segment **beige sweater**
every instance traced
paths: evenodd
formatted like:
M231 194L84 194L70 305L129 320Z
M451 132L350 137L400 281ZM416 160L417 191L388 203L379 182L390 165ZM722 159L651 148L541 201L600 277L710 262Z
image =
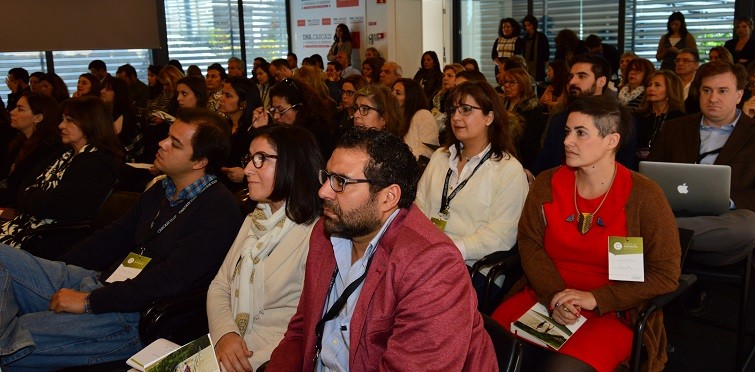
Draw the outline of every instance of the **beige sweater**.
M304 280L305 266L309 249L309 239L313 225L294 225L265 260L266 266L264 288L265 292L264 311L253 323L244 338L248 348L254 354L249 360L255 370L263 363L269 360L271 354L282 338L290 320L297 308ZM207 298L207 310L210 333L213 343L217 343L222 336L230 332L240 333L232 315L231 298L232 276L251 223L251 217L247 216L218 273L209 288Z

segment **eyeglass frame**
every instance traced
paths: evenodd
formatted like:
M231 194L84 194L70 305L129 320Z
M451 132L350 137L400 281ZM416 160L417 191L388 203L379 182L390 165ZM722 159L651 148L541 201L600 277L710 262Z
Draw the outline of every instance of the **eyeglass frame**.
M322 186L324 185L326 179L329 183L330 187L334 192L338 193L342 193L348 184L367 183L372 184L379 183L383 183L384 181L368 179L354 179L346 177L345 176L331 173L324 169L318 169L318 180ZM333 183L333 178L339 178L343 180L340 190L337 190ZM324 174L327 178L323 179Z
M380 115L382 116L382 110L378 108L367 105L353 105L351 110L354 110L354 113L359 112L361 116L365 116L369 115L370 111L374 110L375 111ZM363 112L363 108L367 110L366 114Z
M349 97L353 96L358 92L354 90L347 90L341 89L339 93L341 94L339 95L345 95Z
M297 103L282 111L277 110L275 107L271 107L266 111L274 118L276 113L281 117L287 113L288 111L301 105L301 103Z
M519 83L517 80L514 80L510 79L508 80L503 80L501 85L515 85Z
M452 117L457 111L462 117L470 116L475 108L479 110L484 111L484 109L480 107L466 104L461 104L463 105L453 106L447 108L446 113L449 118ZM458 111L459 108L465 107L465 106L470 108L470 110L465 112L466 111Z
M250 162L257 170L263 167L265 162L268 158L277 159L278 157L277 155L273 155L260 151L253 154L248 153L243 156L241 162L242 168L246 168ZM256 160L258 157L262 159L259 162L259 167Z

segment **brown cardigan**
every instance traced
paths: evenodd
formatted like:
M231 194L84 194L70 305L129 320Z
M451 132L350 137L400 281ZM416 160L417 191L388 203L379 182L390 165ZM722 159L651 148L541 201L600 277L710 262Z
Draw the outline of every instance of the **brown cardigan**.
M680 259L681 253L677 228L673 214L660 188L653 182L638 173L631 172L632 188L626 206L627 232L631 236L643 237L645 282L611 281L610 285L603 286L592 291L597 303L595 311L599 314L614 311L629 310L632 320L636 320L638 313L648 300L658 295L670 292L677 288L680 274ZM537 294L539 302L547 306L555 294L565 289L565 285L554 264L544 249L545 220L542 205L552 201L551 180L557 168L539 174L534 182L528 195L518 228L518 242L522 263L526 276L510 293L515 292L526 284L530 285ZM661 371L667 360L665 331L661 312L656 312L649 320L643 339L648 355L644 370Z

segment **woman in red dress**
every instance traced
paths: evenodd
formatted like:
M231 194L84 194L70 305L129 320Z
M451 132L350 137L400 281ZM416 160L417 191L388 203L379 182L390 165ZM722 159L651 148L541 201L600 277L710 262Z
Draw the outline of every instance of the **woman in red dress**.
M630 326L640 308L652 297L675 290L680 271L680 249L674 216L661 190L655 183L617 163L615 159L616 152L631 131L628 113L616 100L603 96L580 98L570 106L565 131L566 165L546 171L536 179L528 196L519 225L518 242L527 285L508 299L494 312L493 318L507 328L537 302L547 307L556 322L566 325L574 324L580 315L588 319L558 351L527 345L524 370L551 371L563 370L578 371L611 371L628 358L631 351L632 330ZM609 280L608 236L641 237L644 255L644 282ZM649 370L661 370L666 360L664 331L661 315L650 320L645 339Z

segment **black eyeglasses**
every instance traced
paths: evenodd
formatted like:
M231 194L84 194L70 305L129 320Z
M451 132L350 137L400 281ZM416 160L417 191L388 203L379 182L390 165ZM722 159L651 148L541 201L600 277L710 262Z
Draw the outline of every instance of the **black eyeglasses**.
M341 95L345 95L345 96L349 97L353 96L356 92L357 91L351 90L341 90L340 93Z
M472 111L475 109L480 110L484 110L480 107L464 104L462 105L456 106L452 106L447 109L447 117L451 117L457 112L462 116L467 116L471 115Z
M357 111L363 116L364 116L368 115L371 110L375 111L379 114L381 114L381 110L377 108L366 105L362 105L356 106L356 105L351 108L356 112Z
M263 152L257 152L253 154L245 154L242 160L242 168L246 168L250 161L254 167L258 169L262 167L267 159L277 159L277 155L273 155L267 154Z
M333 191L338 193L343 192L344 188L347 184L364 183L378 183L382 182L377 180L363 179L352 179L339 175L330 173L324 169L320 169L318 172L319 181L323 186L328 180Z

